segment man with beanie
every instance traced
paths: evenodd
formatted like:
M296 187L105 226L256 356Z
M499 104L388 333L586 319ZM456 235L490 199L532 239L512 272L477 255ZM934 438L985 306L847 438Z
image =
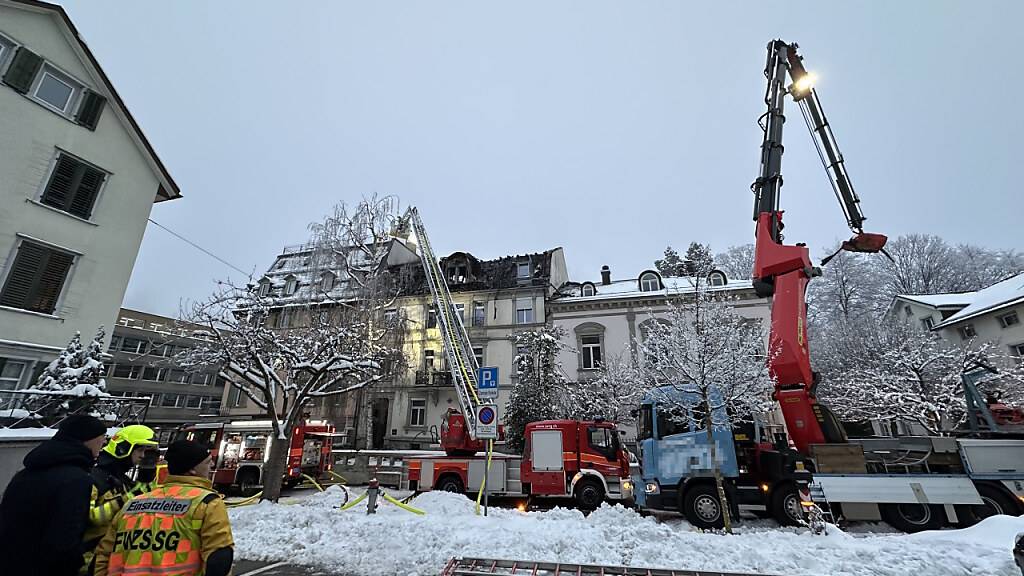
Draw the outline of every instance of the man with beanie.
M58 576L72 576L78 573L83 561L83 536L87 525L90 495L92 486L90 470L105 441L107 428L99 419L84 415L71 415L63 420L53 438L42 443L27 454L24 460L25 468L17 473L8 485L0 506L0 570L5 574L42 574Z
M220 496L213 490L209 475L212 463L209 451L196 441L183 440L170 444L165 455L169 474L162 485L127 502L116 515L96 551L95 576L116 576L153 573L183 575L228 576L233 560L233 540L226 508Z

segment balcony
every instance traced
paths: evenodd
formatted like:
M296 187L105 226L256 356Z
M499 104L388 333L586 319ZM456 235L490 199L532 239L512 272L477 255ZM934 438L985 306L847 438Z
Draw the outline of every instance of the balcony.
M453 385L451 373L447 372L434 370L426 371L421 370L416 372L415 385L420 386L449 387Z

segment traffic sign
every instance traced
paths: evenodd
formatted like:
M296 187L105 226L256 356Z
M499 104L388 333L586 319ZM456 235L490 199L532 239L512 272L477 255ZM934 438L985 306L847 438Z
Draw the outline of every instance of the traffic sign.
M483 440L494 440L498 439L498 406L495 404L483 404L477 407L476 414L476 424L477 428L476 433L476 438Z
M482 398L494 399L498 397L498 367L482 367L478 369L477 378L477 387L478 395Z

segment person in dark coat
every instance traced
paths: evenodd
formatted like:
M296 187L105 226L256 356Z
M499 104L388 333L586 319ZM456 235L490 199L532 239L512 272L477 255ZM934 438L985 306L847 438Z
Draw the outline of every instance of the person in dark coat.
M106 426L93 416L71 415L63 421L53 438L42 443L30 452L24 459L25 468L16 474L7 487L0 502L0 572L13 575L34 574L53 576L75 576L83 563L83 536L87 525L92 484L90 471L106 439Z

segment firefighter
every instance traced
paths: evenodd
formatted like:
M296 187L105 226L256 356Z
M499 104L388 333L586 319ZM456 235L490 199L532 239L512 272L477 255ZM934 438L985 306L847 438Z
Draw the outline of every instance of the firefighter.
M156 450L158 443L154 440L155 432L149 427L142 425L131 425L121 429L113 436L100 453L96 465L91 472L93 483L89 514L89 524L85 533L85 553L82 573L92 574L92 561L95 549L100 540L105 534L114 516L127 501L135 496L152 490L155 486L150 483L133 481L128 475L132 468L137 467L149 450Z
M158 574L225 576L229 574L233 558L233 540L225 504L213 489L209 476L212 462L209 451L196 441L183 440L170 444L165 455L169 474L162 485L127 502L116 515L96 551L95 576L117 576L139 574Z
M71 415L63 420L54 436L33 449L24 459L25 468L16 474L6 488L0 508L0 572L11 575L34 574L53 576L73 576L77 574L83 561L83 537L87 524L91 482L90 471L106 439L107 426L93 416Z

